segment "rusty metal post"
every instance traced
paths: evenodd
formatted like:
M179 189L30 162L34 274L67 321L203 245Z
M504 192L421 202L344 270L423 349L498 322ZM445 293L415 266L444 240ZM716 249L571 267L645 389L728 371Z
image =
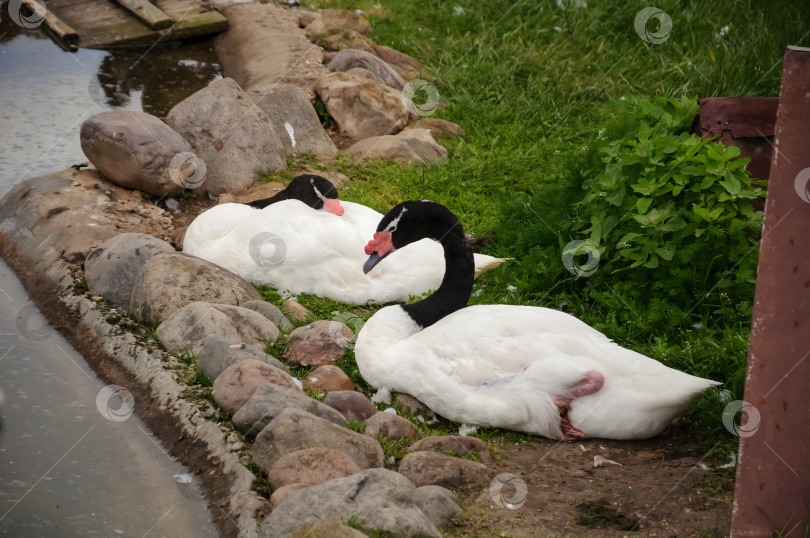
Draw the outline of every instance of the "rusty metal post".
M759 263L746 379L745 402L739 403L747 420L739 429L740 445L731 536L765 537L778 531L781 537L802 537L810 528L810 48L789 47L785 56L775 131L775 149L772 161Z

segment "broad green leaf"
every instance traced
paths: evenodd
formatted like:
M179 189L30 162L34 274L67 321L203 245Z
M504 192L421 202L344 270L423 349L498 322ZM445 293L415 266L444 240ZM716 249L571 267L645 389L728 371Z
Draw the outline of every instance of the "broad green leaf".
M655 248L655 251L661 258L667 261L672 261L675 251L668 245L664 247Z
M664 231L676 231L681 229L685 227L686 223L680 215L676 215L667 221L661 228Z
M652 198L639 198L636 203L636 208L640 214L645 214L648 210L653 200Z

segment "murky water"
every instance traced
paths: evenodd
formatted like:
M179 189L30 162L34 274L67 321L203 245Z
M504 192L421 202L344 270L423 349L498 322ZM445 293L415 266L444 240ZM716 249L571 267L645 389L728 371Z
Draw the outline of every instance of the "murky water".
M7 266L0 261L0 534L10 536L204 536L216 534L204 502L181 465L172 461L130 409L137 405L126 392L106 387L64 339L46 325ZM144 110L162 118L175 103L219 77L220 69L209 42L134 51L62 51L41 31L23 31L8 18L5 4L0 9L0 196L21 180L59 170L86 160L78 143L81 123L93 114L114 109Z
M0 131L4 137L0 148L0 197L19 181L62 169L87 160L80 148L79 133L82 122L95 114L115 109L141 110L163 118L176 103L220 77L221 70L210 41L187 42L181 46L159 46L152 49L131 49L108 51L81 49L75 53L62 52L42 31L24 31L6 16L6 5L1 5L0 14Z

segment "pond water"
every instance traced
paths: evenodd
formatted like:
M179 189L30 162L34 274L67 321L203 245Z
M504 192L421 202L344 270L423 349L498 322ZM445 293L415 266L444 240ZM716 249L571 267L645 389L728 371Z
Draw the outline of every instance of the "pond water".
M8 267L0 261L0 536L205 536L217 534L205 505L186 470L169 456L130 410L135 403L127 392L109 387L95 376L81 356L43 320ZM79 145L79 130L83 121L94 114L113 109L143 110L162 118L180 100L220 77L220 68L210 42L120 51L80 50L74 53L64 52L40 30L23 30L7 17L7 5L1 5L0 18L0 131L4 134L0 152L0 198L18 181L63 169L86 160Z

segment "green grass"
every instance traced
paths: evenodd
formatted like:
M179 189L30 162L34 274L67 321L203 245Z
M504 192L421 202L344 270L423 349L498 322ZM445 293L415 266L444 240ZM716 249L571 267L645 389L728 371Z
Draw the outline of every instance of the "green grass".
M673 304L665 291L666 282L649 282L639 296L640 281L604 271L585 279L572 276L561 264L560 247L576 237L568 235L574 206L585 194L581 186L596 161L595 143L608 122L606 102L622 98L738 96L776 96L779 92L783 54L787 45L810 46L810 4L803 2L720 1L707 4L666 0L655 4L670 16L674 26L666 42L656 45L643 42L634 31L634 17L649 2L588 2L584 9L563 0L564 10L554 0L501 2L468 0L411 2L404 0L322 0L312 6L361 9L372 24L374 41L409 53L423 62L421 77L437 85L442 103L435 116L458 123L466 133L462 139L443 141L450 158L428 167L405 167L377 161L354 164L342 157L333 167L353 180L340 196L384 212L403 200L429 198L445 204L457 214L470 234L495 237L484 252L516 259L479 279L472 302L526 304L566 309L623 345L690 373L722 381L734 399L742 399L754 285L731 297L709 279L700 283L705 294L689 305ZM719 389L698 398L680 427L705 444L733 450L737 440L722 427ZM323 320L349 307L306 297L302 301ZM342 366L351 370L353 361L349 352ZM486 437L513 435L479 430ZM723 262L723 248L718 248L718 264Z

